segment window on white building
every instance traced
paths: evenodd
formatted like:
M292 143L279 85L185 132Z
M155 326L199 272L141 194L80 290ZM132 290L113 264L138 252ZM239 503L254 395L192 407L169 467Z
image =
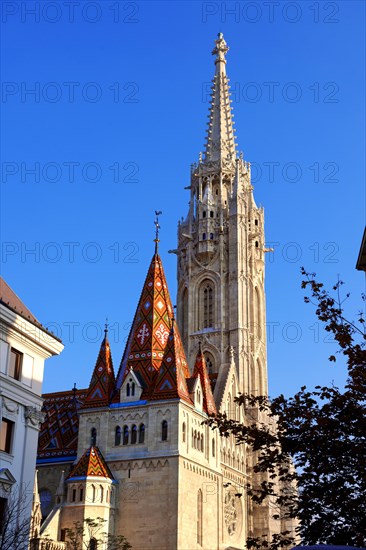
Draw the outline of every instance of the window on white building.
M21 378L22 362L23 358L23 354L17 350L11 347L10 354L9 367L8 372L9 376L15 379L16 380L20 380Z
M0 451L11 454L12 449L13 440L14 426L14 422L6 418L2 418L1 432L0 437Z

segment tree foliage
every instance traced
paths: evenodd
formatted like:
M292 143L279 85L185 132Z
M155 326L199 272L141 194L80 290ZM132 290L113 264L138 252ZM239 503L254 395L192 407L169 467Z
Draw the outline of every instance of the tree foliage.
M113 535L103 531L104 525L106 521L102 518L98 517L96 519L90 518L85 518L83 522L76 521L73 528L66 529L66 534L68 545L68 550L89 550L91 546L90 542L93 538L97 544L97 548L102 548L105 550L128 550L132 548L123 535Z
M365 322L361 312L355 323L345 319L343 306L348 294L341 300L342 281L338 281L334 286L332 296L315 278L315 274L309 274L302 268L303 281L302 288L310 292L304 299L306 303L315 303L317 316L324 324L325 330L332 334L339 349L328 359L333 362L343 355L347 365L347 380L344 388L319 386L309 391L304 385L293 397L287 398L281 395L271 401L265 396L241 395L235 400L247 410L246 418L251 417L250 410L257 409L259 420L241 424L227 418L224 413L208 420L211 426L218 429L224 437L234 433L238 445L246 443L253 452L256 459L254 470L260 483L248 485L247 490L253 502L259 504L264 503L270 497L276 508L274 518L282 520L282 530L269 541L264 537L250 537L247 541L248 548L269 548L273 550L295 543L283 520L298 518L297 534L304 544L324 544L366 546L366 371Z
M30 526L29 508L30 500L29 494L26 490L22 490L14 486L9 494L3 515L0 519L1 524L0 533L0 550L23 550L28 547L29 532Z

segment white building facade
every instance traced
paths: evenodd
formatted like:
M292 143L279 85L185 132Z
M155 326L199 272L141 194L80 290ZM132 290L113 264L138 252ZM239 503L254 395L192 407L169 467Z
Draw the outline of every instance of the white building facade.
M21 513L30 521L39 428L43 417L41 411L43 401L41 397L45 359L58 354L63 350L63 344L42 326L1 277L0 282L1 291L0 298L0 400L1 422L0 455L0 508L1 518L5 514L9 497L12 493L12 500L18 497L22 499Z

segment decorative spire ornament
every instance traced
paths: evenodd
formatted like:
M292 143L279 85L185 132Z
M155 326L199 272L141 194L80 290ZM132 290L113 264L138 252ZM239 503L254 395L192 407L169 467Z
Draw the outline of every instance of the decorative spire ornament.
M213 80L209 118L207 133L207 140L205 150L205 162L220 162L229 160L233 161L236 157L237 152L236 148L233 115L231 107L230 92L228 81L226 74L226 60L225 56L229 49L224 38L222 33L218 33L218 38L215 42L216 45L212 52L215 56L215 74Z
M155 240L154 238L155 246L155 253L159 252L158 251L158 243L160 242L159 235L160 226L159 221L159 217L162 213L162 211L155 211L156 218L155 219L154 224L156 229L155 234Z
M212 52L212 55L216 55L215 64L219 63L223 63L226 64L225 54L229 51L229 47L227 45L222 33L218 33L218 38L215 42L216 46Z

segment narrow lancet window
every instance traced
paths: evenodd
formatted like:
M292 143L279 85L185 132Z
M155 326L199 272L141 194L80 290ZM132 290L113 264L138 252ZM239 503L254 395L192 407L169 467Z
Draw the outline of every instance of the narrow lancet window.
M168 423L165 419L162 423L162 441L166 441L168 438Z

